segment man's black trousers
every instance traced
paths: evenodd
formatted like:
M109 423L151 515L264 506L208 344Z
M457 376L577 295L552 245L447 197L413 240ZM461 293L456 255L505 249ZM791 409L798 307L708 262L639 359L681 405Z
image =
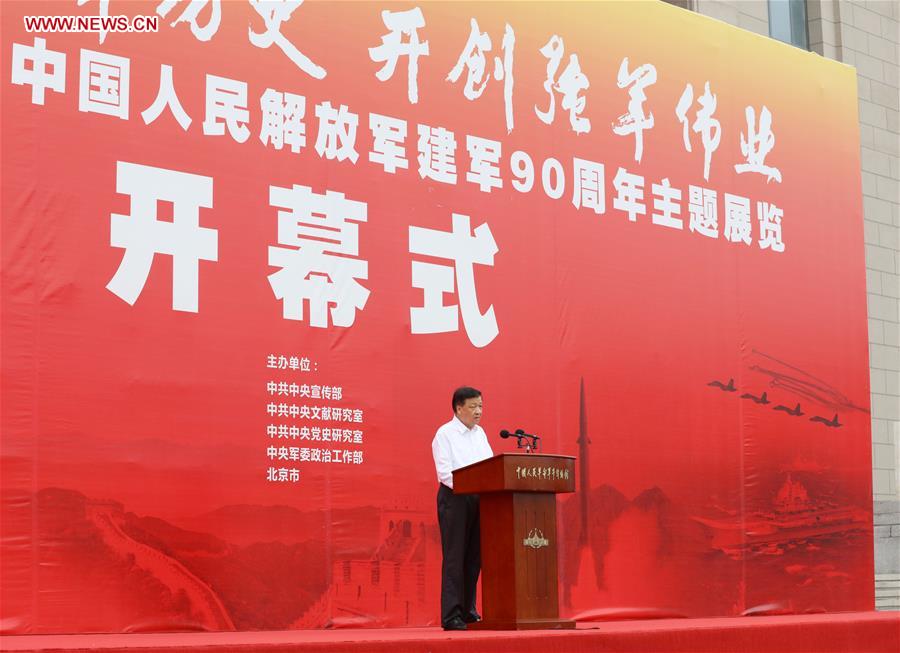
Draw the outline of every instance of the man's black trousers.
M437 508L443 553L441 595L441 620L443 626L456 616L469 621L476 613L476 587L481 566L480 545L479 500L477 495L454 494L452 490L441 483L437 496Z

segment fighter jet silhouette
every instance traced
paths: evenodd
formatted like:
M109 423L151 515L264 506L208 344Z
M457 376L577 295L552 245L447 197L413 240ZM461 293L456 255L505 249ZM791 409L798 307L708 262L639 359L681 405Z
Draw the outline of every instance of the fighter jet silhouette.
M761 404L767 404L771 403L767 398L767 392L764 391L760 397L757 397L749 393L744 393L741 397L743 400L744 398L751 399L754 403Z
M774 410L786 412L790 415L795 416L800 416L804 415L800 407L800 403L797 403L795 408L792 409L780 404L775 407Z
M838 420L838 414L835 414L833 420L828 420L825 418L818 416L810 417L810 421L823 423L826 427L832 427L836 428L842 426Z
M736 392L736 387L734 386L734 382L733 378L730 378L727 385L717 380L712 381L707 384L709 386L717 387L724 391L729 392Z

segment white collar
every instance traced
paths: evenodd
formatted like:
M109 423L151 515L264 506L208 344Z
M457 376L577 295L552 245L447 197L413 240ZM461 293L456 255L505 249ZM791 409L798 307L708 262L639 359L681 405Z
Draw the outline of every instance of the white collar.
M454 412L453 420L452 420L460 433L472 432L476 429L478 425L476 424L470 429L460 420L458 416Z

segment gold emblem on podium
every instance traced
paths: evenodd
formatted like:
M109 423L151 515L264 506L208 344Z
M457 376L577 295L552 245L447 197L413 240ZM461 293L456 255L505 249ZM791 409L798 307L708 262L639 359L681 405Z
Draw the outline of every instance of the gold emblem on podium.
M536 528L533 528L530 532L528 537L523 539L523 545L529 547L536 549L549 546L549 540L543 537L543 532Z

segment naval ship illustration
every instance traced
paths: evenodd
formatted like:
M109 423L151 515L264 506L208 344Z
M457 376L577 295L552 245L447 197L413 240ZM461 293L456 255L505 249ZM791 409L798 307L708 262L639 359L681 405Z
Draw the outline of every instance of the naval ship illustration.
M805 486L789 474L775 496L770 511L758 511L747 514L744 519L737 513L718 518L694 517L693 519L708 528L712 537L711 546L734 558L739 558L748 551L780 556L785 550L823 536L843 536L855 531L863 531L870 528L870 516L865 510L852 506L841 506L831 501L811 498Z

